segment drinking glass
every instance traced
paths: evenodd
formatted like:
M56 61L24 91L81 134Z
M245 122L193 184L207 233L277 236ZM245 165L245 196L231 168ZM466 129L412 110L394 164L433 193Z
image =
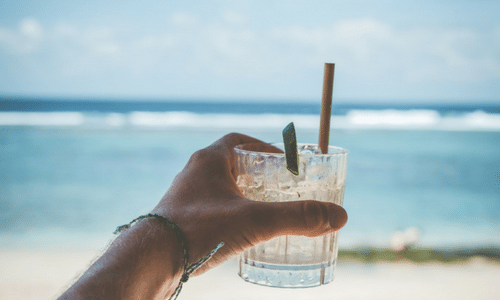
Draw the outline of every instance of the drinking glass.
M315 200L329 202L342 205L344 192L347 164L348 151L339 147L329 146L327 154L322 154L317 144L298 144L299 164L299 175L295 176L286 169L286 161L284 153L270 153L245 150L243 145L237 146L235 150L237 161L238 173L237 184L242 192L248 199L256 201L283 202L305 200ZM325 284L333 281L338 249L338 231L327 235L316 237L311 237L288 235L276 237L266 242L257 245L244 252L240 257L239 266L239 275L246 281L261 285L275 287L311 287ZM277 147L283 149L283 144L272 144Z

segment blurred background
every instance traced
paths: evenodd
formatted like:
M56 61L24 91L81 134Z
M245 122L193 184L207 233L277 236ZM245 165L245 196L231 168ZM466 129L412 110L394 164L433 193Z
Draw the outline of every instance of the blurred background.
M457 253L489 253L487 257L498 257L500 238L500 6L498 1L315 1L113 1L0 1L0 251L97 251L107 244L116 226L152 209L192 153L234 130L271 142L281 142L281 130L292 120L295 124L299 142L317 142L324 62L336 63L330 143L350 150L344 205L349 214L349 222L340 234L340 248L347 254L366 258L374 248L399 252L411 249L429 249Z

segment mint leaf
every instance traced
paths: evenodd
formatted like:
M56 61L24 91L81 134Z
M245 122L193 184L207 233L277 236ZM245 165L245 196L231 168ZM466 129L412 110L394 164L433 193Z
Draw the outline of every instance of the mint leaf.
M285 155L287 168L291 173L297 176L299 175L298 165L299 163L297 147L297 143L296 134L293 122L291 122L284 128L283 133L283 138L285 151Z

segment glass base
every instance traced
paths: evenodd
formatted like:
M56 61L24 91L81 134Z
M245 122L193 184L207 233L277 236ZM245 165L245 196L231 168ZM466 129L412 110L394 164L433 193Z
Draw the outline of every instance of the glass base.
M240 258L240 267L239 276L246 281L252 283L265 286L287 288L302 288L319 286L331 282L334 278L335 262L330 263L307 265L286 265L272 264L257 262L248 259Z

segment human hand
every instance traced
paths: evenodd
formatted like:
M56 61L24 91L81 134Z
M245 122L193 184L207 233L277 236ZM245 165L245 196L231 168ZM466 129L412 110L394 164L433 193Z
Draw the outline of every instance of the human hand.
M344 226L347 220L347 214L344 209L336 204L316 201L276 202L259 202L246 199L242 194L236 184L235 155L233 150L236 145L244 144L245 149L272 152L281 152L277 148L249 136L233 133L225 136L206 148L194 153L181 173L177 175L172 184L153 212L170 218L177 223L184 233L190 245L190 264L210 252L220 241L226 244L202 267L194 273L198 275L238 254L252 246L277 236L288 234L310 236L319 236L338 230Z

